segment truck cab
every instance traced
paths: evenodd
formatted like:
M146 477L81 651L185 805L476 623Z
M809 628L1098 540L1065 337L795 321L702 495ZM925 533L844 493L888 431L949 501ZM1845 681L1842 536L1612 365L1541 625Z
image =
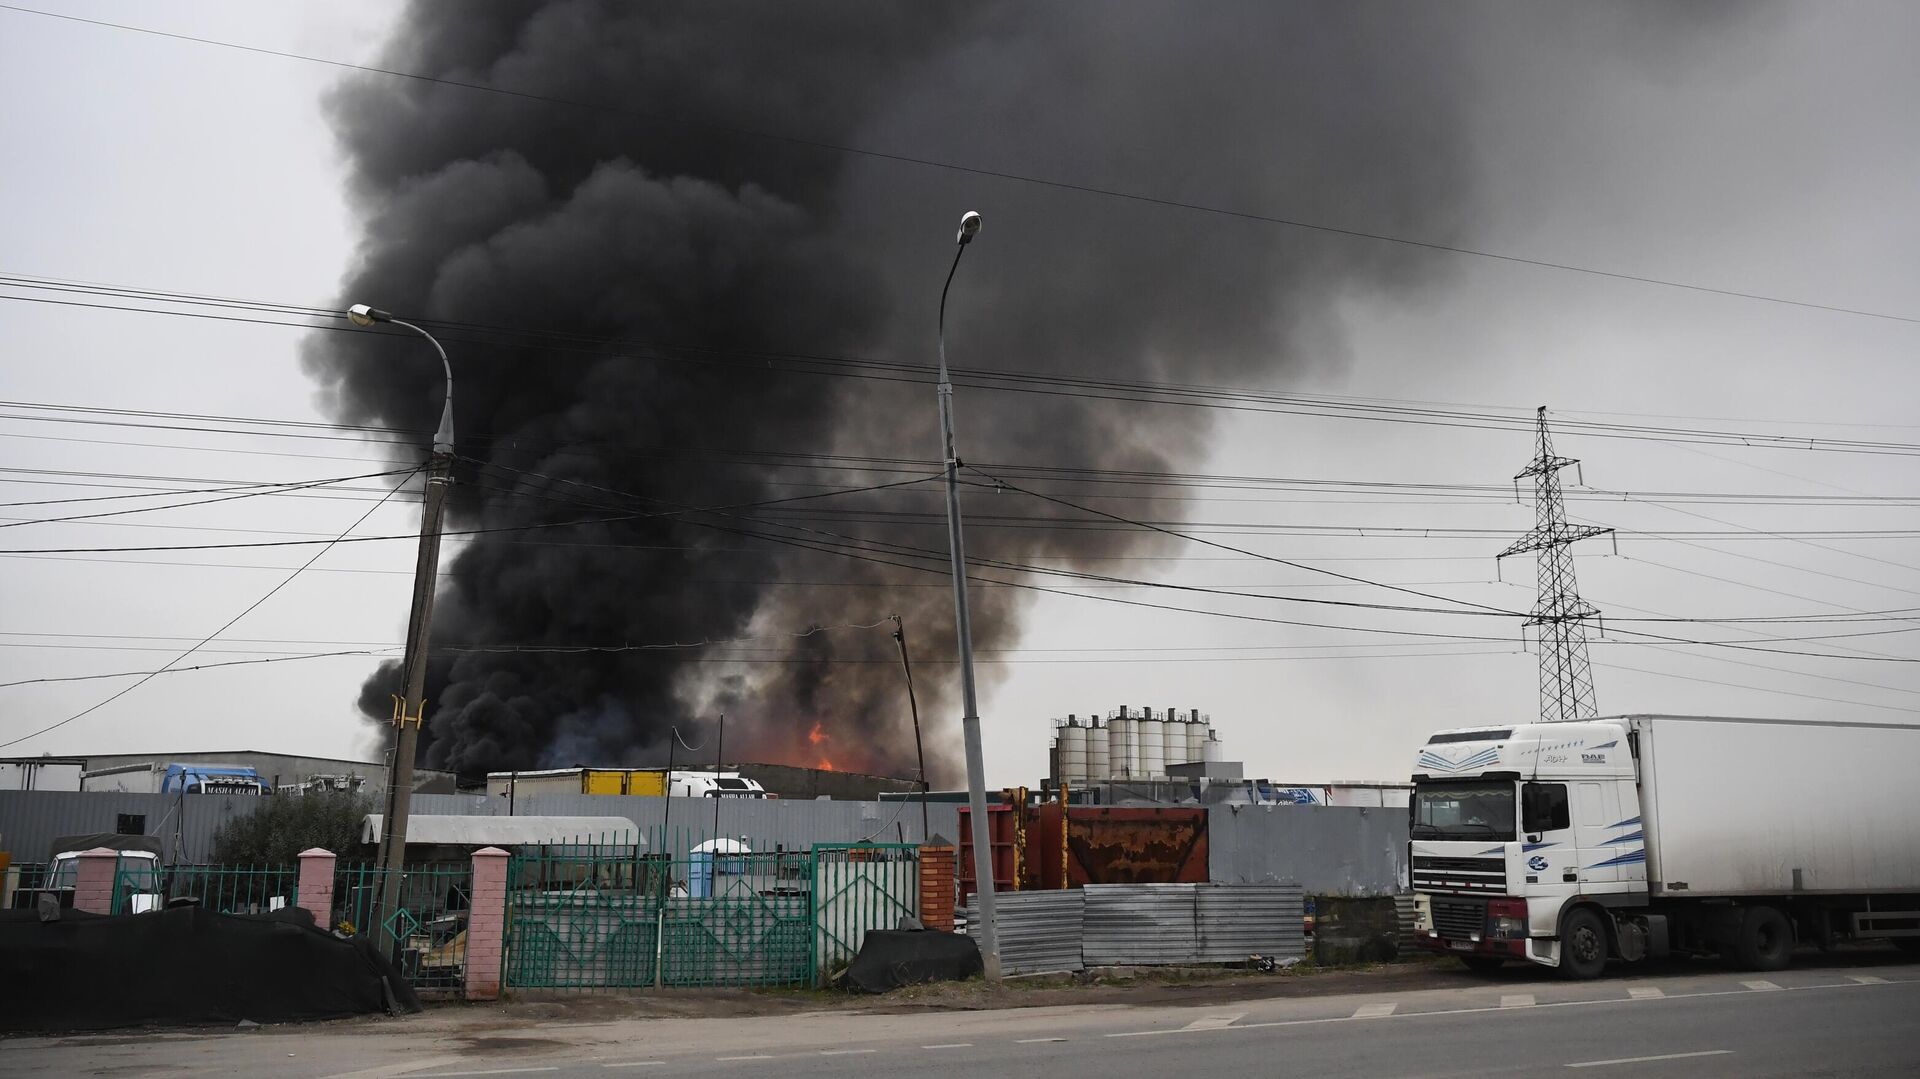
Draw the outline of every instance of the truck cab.
M1435 733L1417 755L1410 806L1410 858L1418 944L1428 949L1458 956L1471 967L1487 969L1513 959L1561 967L1563 946L1579 950L1584 968L1607 958L1608 930L1581 921L1563 941L1563 915L1572 908L1632 906L1646 898L1646 854L1629 728L1624 719L1457 729Z

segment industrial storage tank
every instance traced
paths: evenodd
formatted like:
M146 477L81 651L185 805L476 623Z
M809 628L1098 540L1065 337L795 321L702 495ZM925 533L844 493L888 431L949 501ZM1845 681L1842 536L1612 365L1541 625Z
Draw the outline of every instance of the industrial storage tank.
M1135 720L1121 716L1110 719L1109 728L1110 766L1109 777L1130 778L1138 775L1138 765Z
M1160 720L1144 719L1137 721L1140 746L1140 774L1147 778L1165 777L1166 772L1166 733L1168 725Z
M1209 726L1195 714L1192 719L1184 725L1186 746L1185 754L1180 763L1201 762L1204 758L1204 747L1208 738Z
M1100 725L1096 719L1095 724L1088 729L1088 782L1101 782L1111 777L1109 744L1110 728Z
M1084 785L1088 780L1087 741L1087 729L1076 724L1070 718L1068 724L1058 729L1058 768L1060 777L1071 783Z

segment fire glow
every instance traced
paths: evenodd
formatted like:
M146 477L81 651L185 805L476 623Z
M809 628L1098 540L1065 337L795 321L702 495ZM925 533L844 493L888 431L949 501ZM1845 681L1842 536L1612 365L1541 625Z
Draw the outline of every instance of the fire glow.
M815 721L807 736L809 743L816 748L829 740L829 736L824 733L821 722ZM823 752L815 766L821 770L834 771L834 766L831 760Z

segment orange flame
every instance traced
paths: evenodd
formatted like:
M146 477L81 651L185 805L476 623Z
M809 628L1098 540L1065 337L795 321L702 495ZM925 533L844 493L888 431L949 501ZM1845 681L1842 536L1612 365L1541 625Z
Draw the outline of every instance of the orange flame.
M808 733L807 738L810 744L817 747L829 740L830 736L825 733L821 722L816 721ZM834 765L830 758L822 755L816 764L816 768L826 771L835 771Z

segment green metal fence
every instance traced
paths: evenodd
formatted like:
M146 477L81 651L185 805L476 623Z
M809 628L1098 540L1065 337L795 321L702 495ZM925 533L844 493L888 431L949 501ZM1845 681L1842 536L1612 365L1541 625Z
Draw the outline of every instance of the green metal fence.
M13 909L23 909L35 906L40 892L46 885L48 866L44 863L15 863L6 870L4 883L0 883L0 890L4 890L7 906Z
M139 913L190 900L206 908L229 914L263 914L297 904L298 869L293 867L252 865L160 865L156 860L123 855L117 859L111 913Z
M373 864L336 866L334 902L330 928L346 935L370 935L381 953L395 957L400 974L418 991L457 991L465 986L467 929L472 889L471 862L409 865L398 871L393 911L382 915L383 890L389 875L386 868Z
M740 839L703 840L697 833L656 831L645 836L595 836L578 842L522 849L509 864L507 942L503 982L512 988L611 989L657 986L801 986L818 984L844 967L869 928L890 928L917 909L917 850L908 845L839 845L803 851L754 852Z
M830 984L856 955L868 930L897 928L902 919L917 917L919 884L917 847L903 844L819 844L813 848L812 920L817 930L816 983Z

